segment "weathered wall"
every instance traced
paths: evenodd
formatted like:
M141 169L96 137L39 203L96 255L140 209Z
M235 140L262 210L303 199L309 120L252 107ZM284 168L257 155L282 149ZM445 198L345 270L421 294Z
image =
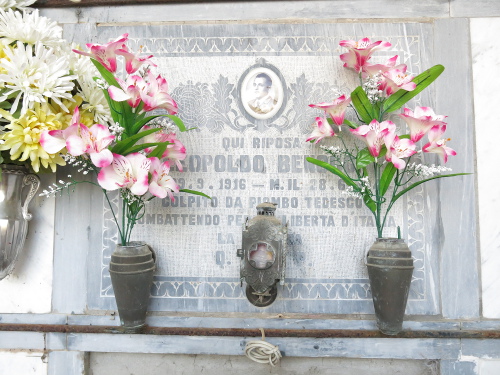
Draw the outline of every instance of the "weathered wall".
M472 59L472 71L459 73L472 75L474 108L470 107L454 125L473 120L475 133L475 154L466 154L478 164L475 171L478 216L465 219L477 223L479 251L472 254L461 248L457 258L451 251L445 266L457 267L452 280L441 280L435 284L449 289L450 293L443 309L444 321L438 316L431 317L437 326L451 328L500 329L500 303L497 297L500 292L500 245L499 226L496 214L500 208L494 151L497 147L495 143L496 106L500 79L498 75L500 46L494 37L500 30L500 5L495 1L424 1L376 2L367 1L237 2L218 4L195 4L153 5L71 9L46 9L41 13L66 25L66 38L80 40L87 35L95 37L95 23L105 26L164 22L173 25L185 22L191 24L232 23L255 24L266 22L302 23L371 22L391 23L396 22L433 22L437 19L466 26L460 37L455 39L441 27L441 39L448 42L448 49L463 48L465 59ZM83 229L77 237L69 238L64 231L54 231L72 212L78 212L79 220L90 224L96 215L87 203L78 202L79 192L54 202L37 199L31 205L35 218L31 224L25 252L12 276L0 283L0 322L33 323L56 323L117 325L111 316L85 317L86 308L86 251L77 251L76 246L88 247L92 241ZM114 335L97 336L0 332L0 374L21 375L26 373L45 374L62 374L77 373L83 369L84 352L183 353L240 354L241 340L217 340L222 350L208 349L217 341L147 337L138 340L132 337L120 337L120 344ZM325 356L360 358L397 358L401 360L434 359L441 363L431 369L423 362L414 361L408 366L414 373L475 374L500 374L500 347L496 340L419 340L395 341L379 339L374 350L373 342L351 340L319 341ZM373 322L368 319L359 322L342 320L316 320L310 324L312 328L374 328ZM274 340L278 344L289 349L288 356L314 356L310 340ZM234 317L207 323L213 325L253 327L257 324L281 325L272 320L268 322L242 321ZM377 362L336 361L326 365L334 369L339 363L349 369L360 371L377 367ZM156 323L163 325L204 325L207 321L202 318L193 322L157 318ZM117 359L111 354L101 354L90 358L97 374L105 368L105 358ZM220 358L227 362L232 357L204 357L208 367L222 371L226 368ZM407 329L431 329L417 316L408 318ZM471 284L470 279L481 290L480 294L462 294L464 289L455 285ZM470 87L464 87L464 93L443 91L438 95L453 95L459 103L468 94ZM154 359L155 366L170 366L177 360L168 356ZM468 268L476 255L480 260L480 272L474 272ZM467 228L462 228L463 236L476 240L476 233L467 233ZM240 357L239 366L254 366L250 361ZM461 237L443 239L448 243L456 241L459 249ZM473 193L468 201L460 201L461 205L475 204ZM313 373L314 359L309 359L310 367L303 370ZM284 371L294 364L284 359ZM379 369L387 369L387 363L379 362ZM286 323L298 324L292 316ZM182 357L181 361L189 362L193 357ZM326 364L317 358L319 369ZM10 353L8 349L18 349L22 352ZM145 367L151 359L144 355ZM453 165L455 171L461 170L461 165ZM45 184L54 177L45 176ZM42 356L45 349L50 351L48 356Z

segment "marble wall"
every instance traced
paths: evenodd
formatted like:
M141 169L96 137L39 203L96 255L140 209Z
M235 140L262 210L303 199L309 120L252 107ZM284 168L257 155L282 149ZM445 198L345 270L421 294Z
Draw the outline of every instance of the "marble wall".
M480 238L483 312L485 318L500 318L500 301L498 297L500 289L500 239L500 221L497 216L500 211L500 176L497 163L497 145L495 131L498 116L495 103L500 102L500 77L496 74L500 69L500 44L491 37L500 31L500 18L482 18L480 19L471 19L471 39L473 66L476 145L477 181Z

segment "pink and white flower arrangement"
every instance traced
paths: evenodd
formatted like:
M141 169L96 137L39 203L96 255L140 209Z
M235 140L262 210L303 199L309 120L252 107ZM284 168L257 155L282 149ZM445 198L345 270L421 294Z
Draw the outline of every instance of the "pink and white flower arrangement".
M182 162L186 156L186 149L177 136L177 130L182 132L187 130L179 117L175 116L177 112L177 104L168 92L168 85L165 78L150 71L156 65L150 60L153 56L145 56L131 52L127 46L128 34L124 34L107 44L87 44L88 52L73 49L76 54L89 57L100 76L95 79L107 99L112 125L97 123L83 123L78 106L74 110L70 125L64 129L45 130L40 137L40 144L47 153L61 155L68 163L79 167L84 173L93 172L97 175L97 183L107 197L107 192L119 190L122 201L123 211L120 224L117 213L113 212L122 246L129 242L133 226L144 214L146 202L156 197L174 199L174 193L183 192L209 197L200 192L180 188L170 174L171 167L175 165L182 172ZM78 183L85 182L95 183L91 181L78 181L74 179L42 193L49 196ZM116 76L119 57L124 58L127 77L121 78ZM167 114L148 116L148 111L163 109ZM169 121L166 125L158 120L163 119Z
M345 67L354 70L359 76L361 83L351 94L349 98L343 95L329 103L310 104L309 106L323 111L323 117L316 117L311 135L305 140L316 144L325 139L332 138L341 140L342 146L321 146L326 153L330 155L331 164L314 158L307 158L308 161L326 169L341 178L347 185L347 193L362 198L365 204L374 216L379 238L383 236L383 230L390 210L399 198L417 186L433 179L463 175L467 173L445 174L433 175L451 170L445 167L427 166L420 163L409 163L414 155L422 153L436 153L446 163L449 156L457 155L455 151L446 144L451 139L443 137L447 124L445 115L436 115L433 109L428 107L405 108L399 116L403 121L401 128L408 126L410 134L397 134L397 125L388 119L388 114L399 109L434 81L444 70L443 66L437 65L416 76L408 73L406 64L396 65L398 56L391 57L385 64L370 64L373 53L379 50L388 50L391 46L390 42L374 41L364 37L358 41L346 40L340 42L340 46L347 48L349 52L339 55ZM345 118L348 105L352 105L360 124ZM363 142L352 147L343 139L346 133ZM335 124L339 130L336 134L330 126ZM348 128L350 132L340 132L343 125ZM418 150L418 144L421 140L425 144ZM414 176L424 179L413 182ZM346 168L347 164L356 168ZM427 143L423 140L427 135Z

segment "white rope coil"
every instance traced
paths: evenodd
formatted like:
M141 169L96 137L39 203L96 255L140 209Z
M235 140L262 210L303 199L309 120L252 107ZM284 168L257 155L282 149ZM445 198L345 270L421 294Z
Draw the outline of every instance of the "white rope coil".
M256 362L261 363L269 363L272 367L276 366L279 362L282 356L278 346L273 345L270 343L265 341L265 337L264 330L260 328L262 335L262 341L251 341L246 344L245 351L245 355L250 359Z

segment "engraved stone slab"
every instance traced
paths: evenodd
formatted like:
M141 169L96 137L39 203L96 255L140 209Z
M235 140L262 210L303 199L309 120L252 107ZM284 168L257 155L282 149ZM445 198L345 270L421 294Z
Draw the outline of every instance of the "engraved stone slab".
M376 61L383 62L397 53L410 72L417 74L439 62L432 58L433 27L431 23L387 24L178 25L118 27L99 26L93 41L105 42L127 31L131 36L131 47L155 54L159 70L169 82L170 90L180 109L179 115L188 127L197 129L178 135L187 148L188 156L182 164L184 172L174 171L173 175L181 187L200 190L212 196L212 200L180 194L173 203L168 199L152 201L135 230L133 239L148 241L155 249L159 259L152 296L151 309L169 311L246 312L373 313L365 264L366 252L376 236L374 220L361 201L344 193L345 186L338 178L306 162L305 157L311 156L328 160L320 148L305 141L318 110L310 109L307 104L331 100L342 93L349 94L358 84L355 73L342 67L339 55L344 52L338 45L340 40L369 36L375 40L389 40L393 45L392 50L377 53ZM272 201L278 204L276 215L289 224L288 252L285 285L279 288L277 301L267 308L257 309L248 302L239 283L239 262L235 252L241 245L241 228L246 218L256 215L255 205L264 201ZM415 267L407 314L439 314L439 292L435 286L440 229L434 225L438 221L437 182L420 187L396 204L389 216L385 236L394 236L399 225L414 255ZM89 305L90 309L113 309L114 302L107 266L117 237L110 209L104 208L102 251L93 255L102 272L90 274ZM418 96L410 106L436 104L432 87ZM270 95L265 101L256 102L254 86L267 81ZM425 155L430 164L438 161ZM403 126L396 116L390 119Z

